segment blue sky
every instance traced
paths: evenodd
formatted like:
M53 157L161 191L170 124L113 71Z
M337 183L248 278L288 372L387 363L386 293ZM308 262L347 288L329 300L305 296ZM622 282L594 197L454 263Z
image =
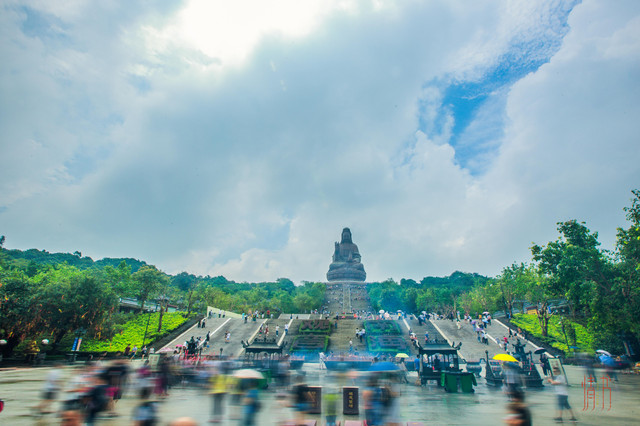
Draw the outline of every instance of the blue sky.
M475 175L484 172L499 146L499 142L503 137L506 99L510 86L549 61L561 46L563 38L569 30L567 20L575 2L567 2L561 7L557 7L550 24L543 33L535 32L523 39L519 37L513 41L494 63L490 63L473 78L461 79L451 76L428 83L442 92L440 115L434 120L421 121L421 130L426 132L441 133L446 125L448 116L452 116L453 124L450 130L449 143L456 149L456 161ZM481 128L476 127L481 122ZM469 130L474 123L476 126Z
M638 115L640 39L638 2L572 1L368 1L208 1L156 2L134 6L124 1L102 4L81 0L64 3L33 1L4 1L0 18L0 156L0 230L7 247L83 253L95 258L128 256L145 260L170 273L185 271L251 281L288 277L297 282L323 280L342 227L350 227L371 280L410 278L447 274L459 270L494 275L511 262L530 260L529 245L556 239L555 222L576 218L600 233L604 247L612 248L616 227L625 225L623 211L639 181Z

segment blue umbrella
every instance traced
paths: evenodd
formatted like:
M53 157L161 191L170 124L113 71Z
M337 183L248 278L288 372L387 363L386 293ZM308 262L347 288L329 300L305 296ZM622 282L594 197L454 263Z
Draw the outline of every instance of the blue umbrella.
M379 372L386 371L396 371L400 369L397 365L391 362L385 361L372 364L368 371L375 371Z
M607 366L614 367L616 366L616 362L612 357L604 355L601 355L600 358L601 363Z

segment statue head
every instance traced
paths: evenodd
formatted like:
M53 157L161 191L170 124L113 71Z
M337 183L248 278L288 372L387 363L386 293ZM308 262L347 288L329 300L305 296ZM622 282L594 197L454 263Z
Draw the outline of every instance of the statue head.
M342 232L342 235L341 244L348 243L352 243L352 237L351 232L349 228L344 228Z

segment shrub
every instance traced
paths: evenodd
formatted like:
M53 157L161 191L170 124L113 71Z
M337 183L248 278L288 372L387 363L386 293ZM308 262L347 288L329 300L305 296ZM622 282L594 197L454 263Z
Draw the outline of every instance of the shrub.
M398 335L402 334L402 333L397 323L393 321L383 320L369 320L364 322L364 325L367 335Z
M407 343L405 339L400 336L388 335L381 335L377 336L367 335L367 347L369 352L378 353L382 352L391 353L405 352L407 349Z
M320 320L316 319L317 320L303 320L299 328L299 333L304 334L330 334L332 329L330 321L325 319Z
M300 335L295 338L292 342L290 352L326 352L329 342L329 337L326 335Z

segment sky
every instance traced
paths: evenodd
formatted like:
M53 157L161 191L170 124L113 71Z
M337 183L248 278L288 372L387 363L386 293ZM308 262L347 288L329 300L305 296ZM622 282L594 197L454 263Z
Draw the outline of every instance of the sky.
M251 282L291 278L294 282L323 281L343 227L350 227L369 281L449 275L456 270L494 276L511 263L531 261L530 247L557 239L556 222L577 219L598 233L603 249L614 249L616 228L628 226L623 209L640 183L640 1L631 0L540 1L290 0L89 1L1 0L0 14L0 235L6 235L5 248L76 252L93 258L130 257L146 261L171 274L183 272Z

